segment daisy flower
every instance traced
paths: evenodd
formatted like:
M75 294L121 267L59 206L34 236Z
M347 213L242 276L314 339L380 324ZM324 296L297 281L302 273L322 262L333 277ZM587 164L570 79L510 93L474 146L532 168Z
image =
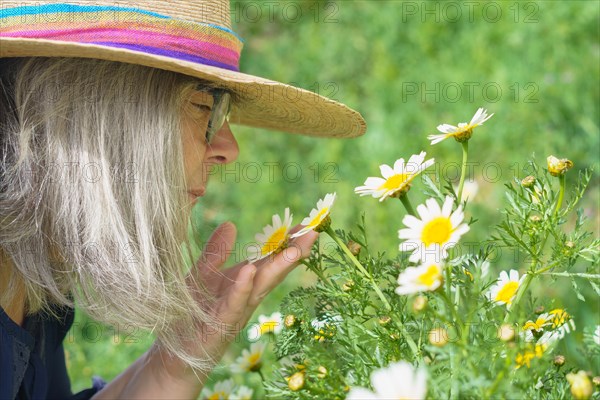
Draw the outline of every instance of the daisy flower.
M548 313L544 313L544 314L539 315L535 321L530 320L525 323L523 327L523 330L528 331L536 331L541 332L544 328L545 327L551 324L550 319L550 317Z
M320 232L322 228L328 228L330 221L329 215L337 193L331 193L326 195L324 199L320 199L317 203L317 208L311 210L309 217L306 218L300 223L306 226L290 237L295 238L303 235L313 230Z
M448 249L456 245L461 236L470 230L468 224L461 224L464 218L461 205L452 214L453 198L448 195L441 209L435 199L431 198L426 200L426 205L421 204L416 208L421 220L412 215L406 215L402 222L409 228L399 230L399 238L407 240L400 245L400 251L413 251L409 258L410 262L416 262L425 258L427 254L432 253L443 259L448 257ZM441 261L438 257L437 262Z
M410 294L425 291L432 291L438 288L443 283L443 276L442 274L443 268L440 264L435 254L427 253L425 255L425 259L421 265L417 267L408 267L400 274L397 281L400 286L395 289L395 292L400 295Z
M416 369L408 362L401 361L389 365L385 368L374 371L371 375L371 382L374 392L362 387L352 388L346 398L347 400L388 399L424 399L427 391L426 381L427 377L426 372L423 368Z
M220 381L215 384L212 390L204 388L201 398L204 400L224 400L229 399L234 386L234 382L233 379L228 379L226 380Z
M256 234L254 239L258 242L257 245L249 248L250 257L248 258L249 262L254 262L266 257L274 253L276 254L282 251L286 246L288 238L288 234L292 221L292 216L288 207L287 209L286 207L283 221L278 214L272 216L272 225L265 226L262 234Z
M248 329L247 334L249 340L254 341L258 340L261 336L268 333L277 334L281 333L282 327L282 315L280 312L276 312L269 316L263 315L258 316L258 323L251 325Z
M230 399L233 400L252 400L253 391L251 388L242 385L239 388L235 393L231 395Z
M394 164L393 168L385 164L380 166L380 170L383 178L377 177L369 177L365 180L364 186L355 187L355 192L361 196L370 195L375 198L379 198L380 203L388 197L396 197L407 192L413 179L423 171L434 163L434 158L424 161L427 152L422 152L417 155L412 155L406 163L403 158L397 160Z
M500 305L506 304L509 309L520 285L526 276L524 274L519 280L519 272L511 269L508 275L506 271L502 271L499 276L499 281L493 286L488 294L489 299Z
M460 123L456 126L445 124L440 125L436 128L444 134L429 135L427 138L431 141L431 145L436 144L450 137L454 137L457 142L465 142L471 138L474 128L482 124L494 115L494 114L487 115L487 111L483 108L479 108L469 123Z
M549 311L549 315L551 316L552 328L557 330L557 331L562 339L566 334L571 332L571 330L575 330L575 324L570 315L563 309L556 309Z
M262 366L263 360L263 355L266 345L261 342L256 342L251 344L250 350L244 349L241 356L237 358L235 363L231 367L232 371L240 373L247 372L255 372L260 370Z

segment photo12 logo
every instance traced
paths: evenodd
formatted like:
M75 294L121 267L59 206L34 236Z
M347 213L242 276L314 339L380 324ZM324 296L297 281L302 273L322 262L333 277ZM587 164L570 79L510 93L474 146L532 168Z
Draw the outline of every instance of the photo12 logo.
M408 22L415 19L423 23L454 23L467 21L471 23L480 20L489 23L496 23L503 19L507 19L515 23L539 23L539 4L533 1L523 2L471 1L401 1L402 22Z

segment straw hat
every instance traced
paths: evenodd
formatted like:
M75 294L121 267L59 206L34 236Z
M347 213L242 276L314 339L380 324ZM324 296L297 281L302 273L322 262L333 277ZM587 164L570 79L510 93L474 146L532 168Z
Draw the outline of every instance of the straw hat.
M231 28L229 0L103 0L70 2L27 0L0 0L0 58L34 56L95 58L137 64L176 72L200 78L233 92L234 103L229 122L233 123L313 136L332 137L354 137L362 135L366 130L366 123L359 113L342 104L309 91L266 79L239 72L239 60L243 42Z

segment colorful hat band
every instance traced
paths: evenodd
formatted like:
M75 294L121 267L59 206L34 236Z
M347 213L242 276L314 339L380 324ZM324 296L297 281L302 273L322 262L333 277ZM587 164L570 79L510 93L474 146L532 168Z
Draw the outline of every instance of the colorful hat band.
M55 40L69 42L86 43L133 50L217 67L239 72L239 59L244 42L230 29L216 25L184 21L141 9L110 6L84 6L68 4L49 4L0 9L0 38L8 37Z

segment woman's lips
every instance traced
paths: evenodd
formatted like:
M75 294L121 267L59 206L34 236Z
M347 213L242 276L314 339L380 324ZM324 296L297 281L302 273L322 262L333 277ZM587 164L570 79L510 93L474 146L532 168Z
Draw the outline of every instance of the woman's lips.
M201 197L204 196L205 192L205 188L201 188L201 189L190 190L188 193L195 198Z

